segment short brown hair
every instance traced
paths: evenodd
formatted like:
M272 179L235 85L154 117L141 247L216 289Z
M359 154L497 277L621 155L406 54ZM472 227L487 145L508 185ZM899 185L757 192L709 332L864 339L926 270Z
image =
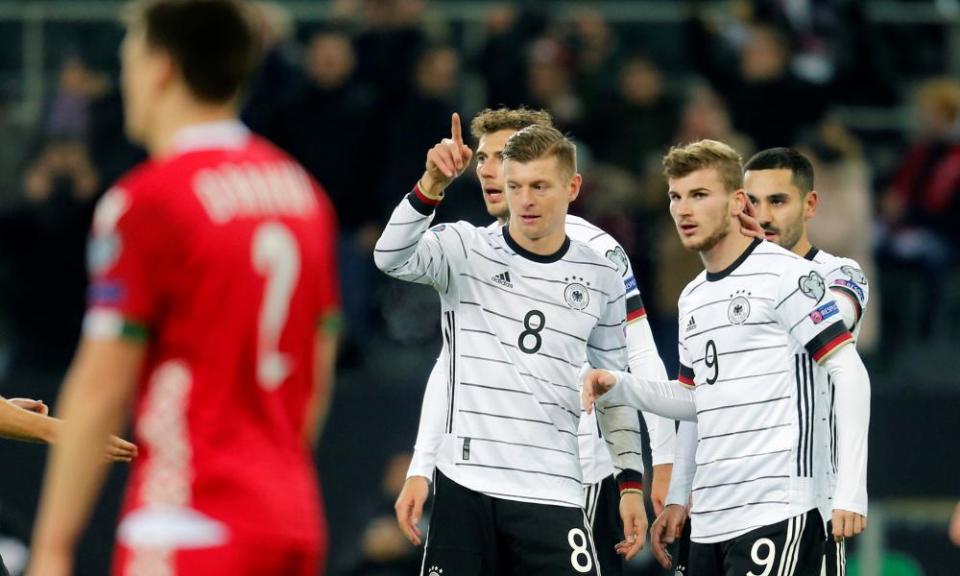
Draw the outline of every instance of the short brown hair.
M664 176L669 179L674 178L681 178L701 169L712 168L716 170L728 192L732 192L742 188L742 160L740 154L727 144L713 140L703 140L681 146L674 146L663 159L662 163Z
M508 138L503 151L503 158L525 163L551 156L556 158L559 166L570 176L576 173L576 148L572 141L553 127L534 124L520 130Z
M259 43L249 6L238 0L138 0L132 4L125 18L128 27L144 32L147 47L160 49L168 53L192 94L199 100L209 103L225 103L235 98L252 76L259 62Z
M522 107L513 109L503 107L496 109L485 109L477 114L471 122L470 127L471 133L475 139L503 130L519 130L534 125L548 127L553 127L552 119L549 113L543 110L535 110Z

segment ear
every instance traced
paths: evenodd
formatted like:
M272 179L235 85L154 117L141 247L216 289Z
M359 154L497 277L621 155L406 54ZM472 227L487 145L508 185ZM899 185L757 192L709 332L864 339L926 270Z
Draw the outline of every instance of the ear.
M743 190L742 188L735 191L731 196L731 216L737 217L746 210L746 205L749 200L744 188Z
M160 50L156 50L151 52L149 59L149 66L154 70L153 78L155 86L158 90L164 90L170 87L174 83L177 73L176 67L171 57L167 52Z
M805 220L809 220L815 216L819 202L819 194L814 190L807 194L804 200L804 216Z
M582 177L578 172L570 179L568 201L572 202L578 197L582 183Z

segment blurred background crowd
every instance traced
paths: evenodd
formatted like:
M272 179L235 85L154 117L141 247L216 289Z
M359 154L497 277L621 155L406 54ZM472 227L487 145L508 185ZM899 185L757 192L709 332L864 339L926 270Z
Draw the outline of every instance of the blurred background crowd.
M630 254L667 369L676 367L676 300L681 288L701 269L699 258L682 250L670 220L659 160L670 145L709 137L731 143L745 156L770 146L798 146L814 160L821 207L810 229L815 246L859 261L870 275L872 299L860 345L871 372L874 394L871 458L871 539L861 542L865 574L875 574L878 560L904 576L960 574L960 556L946 541L947 499L960 492L960 185L960 0L628 0L600 2L421 0L339 0L256 4L265 56L258 80L249 90L242 114L248 125L294 155L326 187L337 209L340 225L339 253L345 324L335 400L318 459L325 488L333 547L329 573L336 575L413 575L419 570L419 555L395 528L391 505L403 482L427 373L439 349L436 295L430 289L391 281L372 266L372 247L389 213L422 173L425 151L448 134L451 111L468 118L485 106L527 106L548 109L558 126L575 138L585 185L573 210L613 234ZM36 397L53 404L79 332L85 293L85 239L94 203L116 178L144 156L124 139L118 78L119 2L0 0L0 395ZM12 567L30 531L44 455L43 448L0 443L0 552ZM105 574L117 489L100 506L80 563L85 574ZM449 191L437 219L487 222L476 179L468 171ZM660 574L647 557L633 564L637 574ZM110 482L120 487L122 470Z

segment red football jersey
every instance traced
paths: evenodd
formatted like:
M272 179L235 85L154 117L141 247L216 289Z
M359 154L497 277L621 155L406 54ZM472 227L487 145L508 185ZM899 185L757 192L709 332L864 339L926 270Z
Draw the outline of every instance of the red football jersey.
M320 321L339 307L335 257L336 225L333 210L324 192L291 158L234 121L192 127L178 134L174 155L144 163L121 180L98 204L91 239L90 259L92 283L85 333L88 337L146 337L148 355L136 398L135 438L141 449L133 468L119 533L120 541L133 545L147 541L172 548L202 547L221 543L265 539L319 546L326 538L316 474L303 427L314 384L314 337Z

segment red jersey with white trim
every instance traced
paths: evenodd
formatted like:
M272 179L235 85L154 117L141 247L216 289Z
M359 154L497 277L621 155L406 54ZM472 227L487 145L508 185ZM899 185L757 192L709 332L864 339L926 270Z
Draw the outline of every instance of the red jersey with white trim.
M133 546L149 541L172 548L187 548L252 539L319 545L326 539L317 480L305 429L307 412L314 385L314 338L319 322L339 308L335 257L336 225L333 210L323 191L293 159L233 121L192 127L178 135L174 155L140 165L110 190L97 207L89 257L93 278L85 332L87 338L146 338L147 358L136 398L135 436L141 452L134 465L119 533L120 541Z

